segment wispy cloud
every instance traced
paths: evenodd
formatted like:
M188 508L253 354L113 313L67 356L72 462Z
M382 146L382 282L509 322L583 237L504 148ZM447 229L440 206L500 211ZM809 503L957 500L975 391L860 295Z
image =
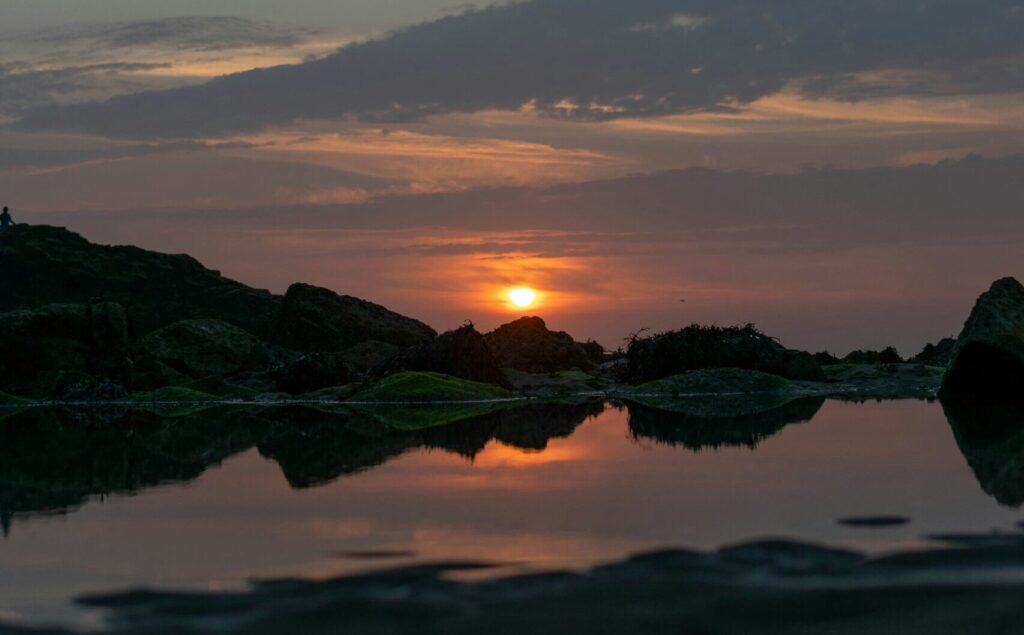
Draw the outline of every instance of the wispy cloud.
M343 43L316 29L287 27L235 17L202 17L197 16L124 22L72 24L54 28L10 34L0 42L0 55L4 61L0 66L0 114L13 115L38 106L107 99L113 96L200 83L215 76L247 70L257 67L299 62L331 52Z
M549 116L577 120L601 120L736 109L797 84L806 96L854 99L881 94L962 94L1020 91L1024 77L1024 18L1014 0L925 0L909 3L856 0L799 0L783 3L739 0L536 0L462 13L394 33L382 39L353 44L324 59L226 76L196 87L118 97L102 103L42 108L28 114L19 125L31 129L64 129L134 137L216 135L282 124L300 119L352 116L371 121L407 121L441 113L520 109L526 104Z

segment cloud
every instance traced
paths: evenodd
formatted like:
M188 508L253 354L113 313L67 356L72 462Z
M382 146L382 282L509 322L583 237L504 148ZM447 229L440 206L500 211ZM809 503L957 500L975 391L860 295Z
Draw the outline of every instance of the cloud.
M317 33L315 29L286 27L269 22L229 16L184 16L148 20L78 24L46 29L24 34L16 39L23 42L62 45L84 43L97 48L161 47L194 51L218 51L246 47L294 47Z
M322 59L219 77L204 85L117 97L106 102L41 108L27 114L18 126L25 129L60 129L129 137L213 135L257 129L303 119L351 116L370 121L407 121L442 113L531 108L546 115L575 120L601 120L705 111L729 111L802 82L809 97L838 95L849 100L884 93L959 94L1018 91L1024 79L1024 17L1014 0L922 0L914 2L878 2L874 0L797 0L773 3L751 0L536 0L462 13L399 31L381 39L350 45ZM913 83L863 84L864 76L917 68Z
M38 70L14 63L0 66L0 115L16 115L33 106L63 101L76 96L81 99L82 95L100 91L107 94L135 85L125 81L124 75L170 68L170 63L103 63Z
M14 34L0 42L0 115L16 115L35 107L108 99L113 96L199 83L217 75L251 69L256 66L301 61L311 55L326 53L336 48L316 30L278 26L268 22L229 17L203 17L194 16L124 22L78 24Z
M22 148L16 147L4 148L0 156L0 173L8 170L58 168L99 161L110 161L129 158L136 158L161 154L223 150L247 150L261 147L256 144L245 142L231 142L211 143L184 140L161 143L124 144L85 148L65 147L57 149L49 148Z

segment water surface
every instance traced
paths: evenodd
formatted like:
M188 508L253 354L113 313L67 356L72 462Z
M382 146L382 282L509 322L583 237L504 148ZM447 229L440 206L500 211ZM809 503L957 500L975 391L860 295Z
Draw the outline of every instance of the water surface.
M648 412L595 404L565 408L555 414L535 409L478 424L388 436L333 429L330 420L293 420L271 426L251 421L193 421L189 432L153 422L77 437L58 447L73 422L41 423L43 415L0 422L0 495L8 533L0 543L0 616L43 621L85 619L69 602L77 594L142 586L169 589L243 588L248 579L286 576L323 577L387 566L447 559L499 561L515 569L581 567L662 546L715 547L756 537L779 536L853 546L875 552L920 545L925 535L936 532L1010 530L1021 517L1014 507L1022 490L1012 471L1024 455L1013 445L958 440L939 403L903 401L858 404L831 401L812 404L788 417L719 438L691 433L693 423ZM868 529L839 525L839 517L900 514L913 520L904 526Z

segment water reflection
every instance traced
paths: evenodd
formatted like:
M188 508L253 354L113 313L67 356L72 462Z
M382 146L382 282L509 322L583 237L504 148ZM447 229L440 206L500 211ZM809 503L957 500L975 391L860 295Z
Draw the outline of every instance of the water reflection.
M1024 504L1024 406L1018 403L996 403L991 401L979 402L975 400L948 400L943 400L943 408L959 447L983 490L1005 506L1018 507Z
M130 493L163 484L190 481L225 459L255 446L261 455L277 462L291 487L304 488L327 484L342 476L357 474L418 448L442 450L472 459L492 441L527 451L543 451L552 438L567 437L588 418L599 415L605 407L600 401L571 405L531 404L488 414L449 425L417 431L394 430L355 412L292 407L258 409L220 408L186 416L163 418L143 412L123 412L115 416L82 417L81 413L60 409L32 409L0 421L0 523L6 536L15 517L37 514L64 514L77 508L92 497Z
M754 413L729 416L710 416L648 407L640 404L629 404L629 429L636 439L649 439L671 446L680 446L696 451L709 448L716 449L725 446L738 446L754 448L763 440L776 434L787 425L810 421L818 412L824 403L823 398L793 400L781 406ZM702 408L705 412L714 408Z
M50 618L74 594L140 586L184 589L241 588L249 578L334 576L386 564L446 560L514 562L531 567L579 567L670 544L709 548L758 536L783 536L849 546L873 552L918 544L923 534L1011 527L1019 516L979 490L978 481L1004 504L1019 499L1017 437L1008 429L975 437L977 413L947 406L955 437L939 404L915 401L855 403L810 401L747 416L706 419L593 403L549 407L537 404L421 431L389 430L363 414L298 409L224 410L164 419L142 414L88 421L61 412L29 411L0 423L0 505L15 528L0 545L0 610ZM839 517L906 515L911 524L867 531L837 524ZM344 554L390 554L383 562Z

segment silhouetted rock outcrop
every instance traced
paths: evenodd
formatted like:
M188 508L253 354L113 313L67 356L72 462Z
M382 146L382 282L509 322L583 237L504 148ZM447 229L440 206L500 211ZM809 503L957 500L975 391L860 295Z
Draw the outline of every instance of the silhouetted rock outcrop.
M979 298L959 337L942 389L946 394L985 394L1021 399L1024 394L1024 287L1014 278L1004 278L994 283L990 289Z
M455 330L444 333L431 342L422 346L411 353L403 364L408 370L436 372L464 379L507 387L511 387L502 370L501 365L482 335L470 323Z
M54 226L15 226L0 236L0 312L12 311L0 329L0 388L22 395L60 397L70 385L100 385L107 379L145 390L213 376L226 376L241 372L258 373L276 363L286 363L292 358L272 345L313 353L345 352L348 367L360 369L397 357L398 351L429 342L437 335L430 327L375 304L308 285L294 284L284 297L248 287L208 269L189 256L161 254L133 247L96 245L71 232Z
M228 279L202 265L190 256L162 254L130 246L104 246L91 243L77 234L58 227L18 225L0 235L0 304L0 311L59 303L87 304L99 300L117 302L125 307L136 335L141 336L161 327L183 319L217 318L257 334L262 333L280 304L280 297Z
M53 396L90 377L102 378L126 384L130 373L130 349L125 311L120 305L111 303L73 305L59 304L13 311L0 315L0 390L16 394L38 396Z
M904 361L895 347L890 346L879 351L865 350L856 350L849 353L843 358L843 362L847 364L898 364Z
M141 390L215 376L230 375L244 371L261 370L272 364L276 357L271 348L249 333L228 323L212 319L180 321L159 329L144 337L135 347L137 369L135 387Z
M914 363L924 364L932 366L947 367L951 361L956 348L957 340L954 338L944 338L934 344L930 343L925 346L922 351L909 360Z
M366 340L381 341L405 348L423 344L435 337L436 331L419 321L405 317L373 303L349 296L339 295L327 289L297 282L288 289L271 334L271 340L287 348L302 352L340 352Z
M593 368L600 360L593 359L594 351L590 351L571 337L568 333L550 331L540 317L525 317L502 326L484 336L485 340L502 366L530 373L547 373L577 368L586 370Z
M751 325L725 328L695 325L683 329L632 340L627 350L628 374L630 380L637 383L659 379L693 370L712 368L735 368L759 371L794 380L825 381L825 376L821 367L810 353L787 349L772 338L760 332Z

